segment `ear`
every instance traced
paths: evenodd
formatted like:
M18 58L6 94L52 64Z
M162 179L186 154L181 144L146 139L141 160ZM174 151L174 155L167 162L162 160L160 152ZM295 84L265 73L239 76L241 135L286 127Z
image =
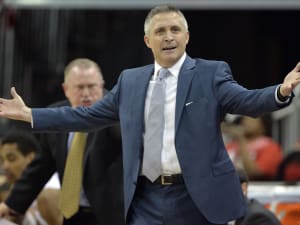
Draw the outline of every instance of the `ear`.
M147 35L144 35L144 41L147 47L150 48L151 48L149 38Z
M189 42L190 34L187 30L186 37L186 46Z
M30 152L30 153L26 155L27 162L29 163L34 159L36 154L34 152Z
M64 83L62 83L62 88L64 92L65 97L69 97L67 95L67 91L68 89L66 84Z

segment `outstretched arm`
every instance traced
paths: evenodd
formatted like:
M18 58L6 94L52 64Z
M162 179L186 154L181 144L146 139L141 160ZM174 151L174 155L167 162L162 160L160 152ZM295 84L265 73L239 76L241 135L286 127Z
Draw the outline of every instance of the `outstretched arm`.
M26 106L23 100L17 93L14 87L12 87L11 90L12 99L6 99L0 98L0 116L6 118L15 120L19 120L31 123L32 119L31 110L30 108Z
M280 91L279 89L280 94L284 97L289 96L294 89L300 82L300 61L296 66L291 72L287 74L281 86L280 87Z

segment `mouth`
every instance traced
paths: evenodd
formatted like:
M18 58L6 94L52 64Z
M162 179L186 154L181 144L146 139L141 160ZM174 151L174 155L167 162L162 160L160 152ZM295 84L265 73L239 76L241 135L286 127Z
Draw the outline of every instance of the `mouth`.
M93 103L89 100L83 100L82 103L83 106L89 106Z
M161 49L165 52L170 52L176 49L176 46L171 46L169 47L165 47Z
M12 180L14 180L14 176L10 173L9 172L5 172L5 177L7 182L10 183L11 183Z

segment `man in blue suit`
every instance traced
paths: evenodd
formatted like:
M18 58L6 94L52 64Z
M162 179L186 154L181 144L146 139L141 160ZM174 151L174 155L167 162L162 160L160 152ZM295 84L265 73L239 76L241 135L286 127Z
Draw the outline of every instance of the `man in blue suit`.
M226 113L241 114L252 116L258 116L264 113L276 110L289 104L292 99L292 90L300 81L300 62L285 78L283 84L256 90L248 90L233 80L229 66L224 62L190 58L185 51L189 38L188 26L184 15L175 7L168 5L162 5L154 8L150 11L145 21L145 43L152 50L155 62L151 65L125 70L121 74L117 84L103 99L90 107L42 109L32 109L26 106L13 87L11 92L13 99L0 99L0 116L30 122L36 131L59 130L87 130L103 128L120 122L123 147L124 185L124 194L126 222L131 225L202 225L223 224L243 216L245 212L246 205L239 181L232 163L228 156L224 146L220 129L220 123ZM150 112L153 104L150 99L155 92L156 84L163 81L164 90L163 95L164 104L162 125L163 131L161 155L158 165L161 166L160 175L157 179L148 179L148 172L143 166L148 160L145 147L150 144L145 141L149 135L155 133L147 123L154 118ZM157 75L162 68L169 69L166 77L157 79ZM162 140L158 139L152 143L153 149Z

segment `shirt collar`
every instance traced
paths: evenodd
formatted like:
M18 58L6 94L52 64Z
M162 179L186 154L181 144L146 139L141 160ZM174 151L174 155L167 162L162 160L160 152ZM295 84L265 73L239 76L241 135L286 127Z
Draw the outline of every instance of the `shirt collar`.
M179 72L186 58L186 52L184 52L184 53L176 63L171 67L167 68L170 72L171 74L177 78L178 78ZM158 72L162 67L155 61L154 68L154 76L157 76Z

